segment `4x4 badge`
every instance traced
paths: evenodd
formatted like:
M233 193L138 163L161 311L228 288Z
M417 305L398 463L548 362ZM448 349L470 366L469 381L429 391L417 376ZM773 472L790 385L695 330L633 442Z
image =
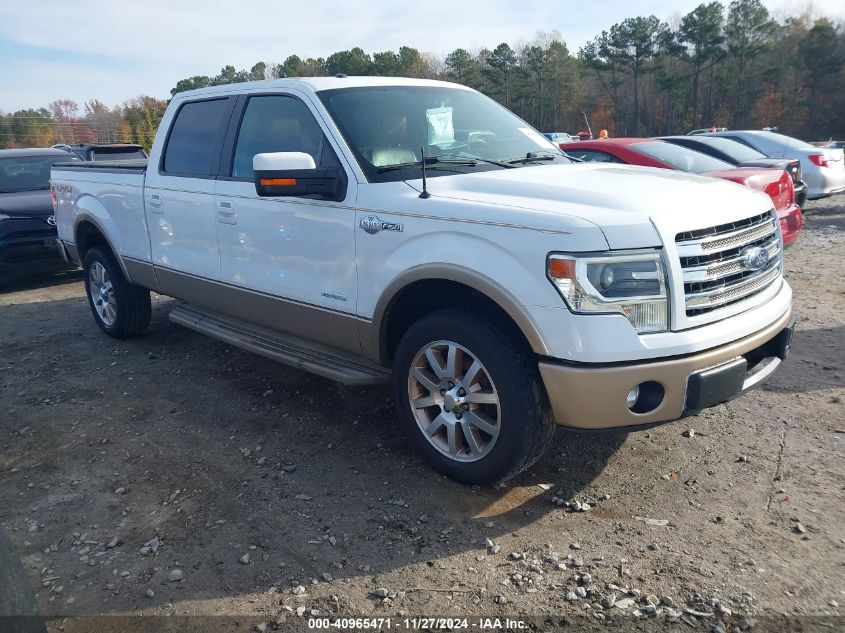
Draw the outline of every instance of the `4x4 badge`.
M375 234L382 230L389 231L394 231L401 232L403 229L403 225L399 223L385 222L381 221L379 217L374 215L368 215L360 220L360 227L370 234Z

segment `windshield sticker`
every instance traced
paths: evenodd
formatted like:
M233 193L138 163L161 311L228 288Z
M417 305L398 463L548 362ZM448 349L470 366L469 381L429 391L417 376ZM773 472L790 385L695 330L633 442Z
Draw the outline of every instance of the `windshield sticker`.
M428 145L450 145L455 143L454 127L453 122L453 108L448 107L426 109Z

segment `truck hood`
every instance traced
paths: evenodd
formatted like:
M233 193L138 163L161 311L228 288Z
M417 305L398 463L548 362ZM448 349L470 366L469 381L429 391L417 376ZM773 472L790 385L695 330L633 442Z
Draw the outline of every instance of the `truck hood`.
M573 218L588 221L600 227L611 250L659 246L668 239L673 241L676 233L724 224L765 212L773 206L768 196L731 182L670 170L634 166L587 163L561 165L541 165L429 179L428 188L432 198L460 200L530 212L541 230L566 230L574 224ZM421 189L421 180L407 182L416 189Z
M23 217L40 216L48 216L53 215L53 209L49 188L44 190L28 191L5 193L0 193L0 214Z

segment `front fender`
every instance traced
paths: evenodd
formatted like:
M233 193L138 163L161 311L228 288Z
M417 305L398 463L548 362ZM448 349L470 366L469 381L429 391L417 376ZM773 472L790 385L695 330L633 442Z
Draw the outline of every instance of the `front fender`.
M373 327L362 342L364 349L379 349L383 322L393 301L401 290L414 282L430 279L439 279L457 282L473 288L488 297L506 312L522 331L534 351L542 355L550 354L545 339L526 306L531 305L560 306L562 300L545 276L546 255L557 246L556 235L521 229L510 229L436 220L422 222L442 224L438 231L420 224L405 227L416 233L402 237L403 233L373 235L357 238L367 246L358 248L359 284L359 315L372 319Z

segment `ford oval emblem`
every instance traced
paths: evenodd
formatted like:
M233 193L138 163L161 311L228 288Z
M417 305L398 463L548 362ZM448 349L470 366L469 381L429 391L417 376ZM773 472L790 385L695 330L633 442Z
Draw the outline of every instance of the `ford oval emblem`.
M741 261L745 269L751 271L756 271L762 269L769 261L769 255L768 250L762 247L751 247L743 251Z

